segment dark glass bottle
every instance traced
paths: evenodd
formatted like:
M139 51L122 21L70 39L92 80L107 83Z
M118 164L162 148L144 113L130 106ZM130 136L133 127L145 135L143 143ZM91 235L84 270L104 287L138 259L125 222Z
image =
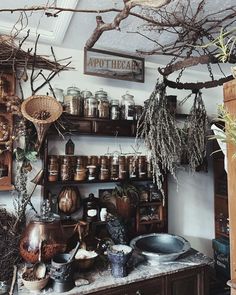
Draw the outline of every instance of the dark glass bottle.
M84 217L87 222L92 222L97 221L98 217L99 208L98 203L98 199L93 195L95 194L90 193L88 198L86 200L85 198L84 209Z

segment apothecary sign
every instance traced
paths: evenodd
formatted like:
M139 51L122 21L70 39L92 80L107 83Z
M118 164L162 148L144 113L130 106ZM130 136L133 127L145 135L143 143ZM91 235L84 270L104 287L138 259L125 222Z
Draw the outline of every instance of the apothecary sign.
M137 57L129 55L123 54L113 53L113 52L95 49L84 49L84 74L104 77L109 78L139 82L144 82L144 58Z

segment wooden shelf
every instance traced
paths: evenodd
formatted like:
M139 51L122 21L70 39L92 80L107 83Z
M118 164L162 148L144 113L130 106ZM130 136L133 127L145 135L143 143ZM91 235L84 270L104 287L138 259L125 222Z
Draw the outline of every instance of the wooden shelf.
M164 221L160 220L156 220L154 219L152 220L144 221L140 221L139 223L140 225L144 225L157 223L161 223Z
M84 184L99 183L111 183L124 182L139 181L137 182L148 181L152 181L152 178L147 178L143 179L137 178L129 178L131 179L120 180L122 179L114 180L94 180L88 181L90 180L78 181L73 180L65 181L45 181L44 185L46 186L51 185L75 185ZM151 202L148 204L152 204Z

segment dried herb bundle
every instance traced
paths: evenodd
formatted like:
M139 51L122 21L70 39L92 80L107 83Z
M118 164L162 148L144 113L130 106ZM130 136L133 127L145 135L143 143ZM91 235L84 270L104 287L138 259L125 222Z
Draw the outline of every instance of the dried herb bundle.
M164 196L162 185L163 186L164 175L168 170L176 180L176 175L175 173L176 167L180 160L181 150L181 140L180 133L176 125L175 119L168 109L165 94L165 85L158 80L156 84L155 89L152 93L148 101L148 103L138 123L137 132L137 138L144 139L145 146L148 148L150 155L150 159L152 166L154 180Z
M17 232L17 233L13 231L13 226L15 222L16 218L14 215L8 212L4 209L0 207L0 251L1 255L0 264L0 281L7 281L11 279L13 274L13 269L14 265L20 261L20 259L18 245L21 233Z
M188 128L187 151L187 157L189 162L189 166L192 171L195 172L197 167L203 163L204 158L206 155L207 133L207 115L203 100L202 101L202 96L201 92L197 92L195 96L194 103L190 111L190 115L187 122Z

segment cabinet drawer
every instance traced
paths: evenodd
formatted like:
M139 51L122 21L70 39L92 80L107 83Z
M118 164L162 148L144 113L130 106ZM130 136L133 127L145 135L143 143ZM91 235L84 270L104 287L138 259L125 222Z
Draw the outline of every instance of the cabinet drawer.
M78 120L72 120L69 122L64 122L64 126L66 130L66 131L82 133L92 133L92 121Z
M96 292L90 294L97 295L163 295L165 294L164 279L162 278L154 278L156 279L146 280L141 282L133 283L114 288L108 289L107 289L103 291Z
M134 123L131 121L115 121L109 120L111 121L95 121L94 124L94 132L97 134L106 135L129 136L133 136L134 134Z

